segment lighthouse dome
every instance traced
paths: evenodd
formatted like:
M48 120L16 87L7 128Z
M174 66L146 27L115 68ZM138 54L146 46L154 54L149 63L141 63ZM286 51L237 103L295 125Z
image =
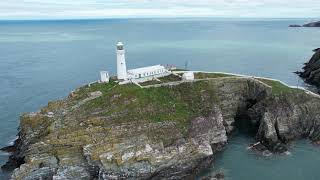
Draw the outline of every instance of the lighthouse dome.
M117 50L123 50L124 48L124 44L122 42L118 42L117 45Z

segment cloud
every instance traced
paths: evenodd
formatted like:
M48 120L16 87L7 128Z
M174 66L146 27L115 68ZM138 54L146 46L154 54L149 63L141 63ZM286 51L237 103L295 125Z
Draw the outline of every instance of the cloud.
M284 17L319 17L320 7L320 0L76 0L78 1L70 0L0 0L0 19L62 19L85 18L133 17Z

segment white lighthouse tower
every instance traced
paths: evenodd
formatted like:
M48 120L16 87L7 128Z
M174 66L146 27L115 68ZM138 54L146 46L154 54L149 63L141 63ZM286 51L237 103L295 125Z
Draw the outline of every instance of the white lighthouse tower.
M126 66L125 55L124 44L122 42L118 42L117 45L117 78L120 80L127 80L127 70Z

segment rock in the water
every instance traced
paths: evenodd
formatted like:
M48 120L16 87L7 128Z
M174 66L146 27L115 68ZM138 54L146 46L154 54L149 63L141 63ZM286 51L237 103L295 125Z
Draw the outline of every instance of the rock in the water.
M309 61L310 62L305 63L305 65L302 72L297 72L297 74L305 80L305 82L310 84L315 85L318 87L320 87L320 48L313 50L314 51L314 55L312 57Z
M289 27L303 27L300 25L289 25Z

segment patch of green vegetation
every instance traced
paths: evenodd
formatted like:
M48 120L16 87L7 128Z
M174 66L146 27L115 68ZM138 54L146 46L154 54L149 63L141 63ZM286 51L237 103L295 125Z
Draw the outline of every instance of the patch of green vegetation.
M178 68L171 71L190 71L185 69L180 68Z
M303 90L297 88L293 88L289 87L288 86L284 84L279 81L272 80L260 78L258 78L256 79L272 87L272 94L277 95L293 93L303 92Z
M138 83L142 86L146 86L151 85L161 84L162 82L155 80L150 80L152 81L147 81L142 83Z
M150 122L154 123L168 121L173 121L182 132L186 132L190 124L190 120L198 116L208 115L211 111L214 103L218 103L210 81L200 81L202 82L184 83L178 86L170 87L152 88L142 89L135 85L131 84L116 86L110 90L111 86L106 84L98 85L92 85L89 89L85 90L89 92L100 90L98 91L104 92L102 96L88 102L81 106L76 113L80 116L83 114L83 117L94 112L100 112L99 116L111 117L106 123L120 123L136 121L141 122Z
M179 76L172 74L171 75L159 78L160 81L164 83L168 82L181 81L181 78Z
M102 93L106 93L116 86L118 86L118 83L114 81L110 81L109 83L96 83L89 85L91 86L86 86L84 90L85 90L85 93L93 92L97 91L101 91Z
M210 113L214 104L218 103L219 99L216 95L214 81L203 80L190 83L183 83L178 86L155 88L149 88L143 89L133 84L119 85L113 81L107 84L100 84L96 83L79 89L77 93L79 97L86 97L91 92L98 91L102 91L102 96L98 98L89 101L84 104L75 112L78 116L91 117L90 114L94 113L98 116L108 117L109 120L104 123L124 123L133 121L140 122L147 122L154 123L168 121L172 121L176 123L177 127L184 131L188 129L191 119L200 116L205 116ZM274 95L293 92L302 91L299 89L291 88L277 81L262 79L257 79L271 86ZM196 73L196 78L205 78L236 77L232 75L217 73ZM171 82L176 80L180 80L180 78L174 75L161 78L161 80Z
M94 84L84 86L78 89L74 92L74 96L72 97L71 98L72 101L76 101L87 98L90 92L101 91L102 93L106 93L107 92L111 89L118 85L118 83L113 80L112 80L108 83L92 83Z
M149 81L142 83L139 84L143 86L154 85L164 83L170 82L181 81L182 79L182 78L176 75L172 74L171 75L159 78L158 78L161 82L155 80ZM230 77L234 77L234 75L219 73L195 73L195 79L202 79L213 78ZM182 77L182 74L178 74L181 75Z
M139 84L143 86L154 85L164 83L170 82L181 81L181 78L179 76L171 74L172 75L164 76L166 77L157 78L161 81L153 80L142 83Z
M214 78L229 77L234 77L234 75L227 74L221 73L195 73L195 79L199 79Z

